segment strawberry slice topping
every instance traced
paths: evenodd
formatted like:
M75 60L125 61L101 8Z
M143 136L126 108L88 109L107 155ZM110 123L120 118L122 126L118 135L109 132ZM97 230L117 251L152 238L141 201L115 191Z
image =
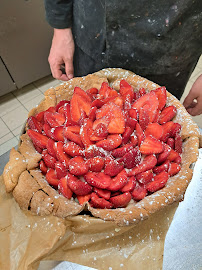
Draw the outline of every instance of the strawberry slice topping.
M84 177L88 184L89 184L94 187L102 189L106 189L110 186L111 182L111 180L110 176L103 174L105 173L99 172L100 173L92 172L88 172Z
M68 199L72 199L71 198L73 194L73 193L69 187L68 187L67 183L67 179L68 178L64 177L60 179L58 185L58 189L61 194Z
M91 196L91 202L93 207L95 208L106 209L104 208L109 209L113 207L113 204L103 198L100 198L96 193L92 193Z
M166 172L164 171L158 174L159 175L154 176L154 181L151 182L146 185L146 189L150 192L155 192L164 187L168 180L169 176L170 175Z
M91 186L87 183L82 181L76 177L69 173L67 175L67 184L68 186L72 191L73 192L77 195L86 195L91 193L92 191L92 186Z
M126 207L130 201L132 197L130 193L129 192L125 192L127 193L124 193L120 195L114 196L110 198L110 202L113 204L114 208Z
M148 136L147 136L141 145L139 149L142 154L148 155L153 153L155 154L163 152L164 148L164 147L163 143L150 135Z
M37 132L33 130L29 129L27 132L27 133L32 140L34 144L38 146L38 147L42 149L46 148L47 144L49 138L48 137Z

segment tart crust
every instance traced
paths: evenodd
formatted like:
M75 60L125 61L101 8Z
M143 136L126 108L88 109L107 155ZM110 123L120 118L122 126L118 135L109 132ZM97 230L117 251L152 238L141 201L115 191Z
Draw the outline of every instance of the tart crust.
M83 209L87 210L95 217L105 220L113 221L117 224L122 226L136 223L146 218L153 213L166 206L182 200L187 187L191 181L193 172L191 166L197 160L198 154L200 131L182 105L174 96L167 92L167 105L176 105L178 112L173 121L180 123L182 127L181 134L183 141L182 165L181 170L177 175L170 177L165 187L140 201L136 203L132 200L126 208L108 209L97 209L93 208L87 203L81 207L76 201L66 199L50 186L38 168L38 163L42 156L36 151L29 137L26 133L26 126L25 133L21 137L18 150L12 149L10 153L10 159L4 169L3 177L7 192L12 192L16 201L23 210L28 210L34 214L41 215L52 215L64 218L70 216L78 215ZM69 100L73 94L74 87L78 86L85 90L94 87L100 89L102 82L108 82L115 89L119 91L120 80L124 78L136 90L142 87L148 92L160 86L152 82L129 71L117 68L108 68L81 78L75 78L55 88L51 88L46 91L44 100L36 107L29 112L29 116L35 115L40 112L45 110L52 106L54 106L63 99Z

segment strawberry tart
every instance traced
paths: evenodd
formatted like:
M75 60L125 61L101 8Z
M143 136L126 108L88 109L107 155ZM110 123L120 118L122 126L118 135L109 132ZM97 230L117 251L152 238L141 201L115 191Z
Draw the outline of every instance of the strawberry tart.
M198 128L179 101L162 87L129 71L121 69L108 68L81 78L75 78L55 88L51 88L46 91L44 100L36 107L30 111L19 145L18 150L12 149L10 153L10 159L5 167L3 175L6 191L12 193L20 208L38 215L54 215L62 218L77 215L84 210L101 219L113 221L121 226L136 223L162 208L177 201L182 200L187 187L192 177L192 164L197 160L200 134Z

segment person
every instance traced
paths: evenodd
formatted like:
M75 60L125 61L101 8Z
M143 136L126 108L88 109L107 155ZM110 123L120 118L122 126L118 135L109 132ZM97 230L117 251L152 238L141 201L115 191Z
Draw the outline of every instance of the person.
M67 81L75 76L83 76L107 67L119 67L133 71L137 74L162 85L166 86L167 90L180 99L183 93L188 80L197 63L202 51L202 0L173 0L169 1L163 0L146 0L142 1L132 0L123 1L117 0L45 0L46 19L54 31L49 57L48 59L53 77L59 80ZM196 80L183 103L188 112L194 116L202 113L202 74ZM65 72L62 72L61 65L65 64Z

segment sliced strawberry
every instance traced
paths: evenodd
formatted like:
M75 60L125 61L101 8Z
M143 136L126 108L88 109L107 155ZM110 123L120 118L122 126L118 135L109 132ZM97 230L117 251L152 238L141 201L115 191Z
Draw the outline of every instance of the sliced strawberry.
M99 123L96 127L94 131L94 134L98 137L103 137L101 138L105 137L103 138L107 137L108 134L107 127L105 124L101 123Z
M44 115L44 121L52 127L57 127L63 125L65 121L65 119L64 115L61 114L56 112L57 113L48 112L46 111Z
M139 183L143 184L144 185L145 185L150 182L151 182L153 178L153 174L152 170L149 170L138 174L135 176Z
M179 157L179 156L178 152L177 152L172 149L171 150L167 158L168 160L172 162L173 161Z
M136 185L136 186L132 193L131 192L132 197L135 201L139 201L143 199L144 199L144 198L147 194L147 189L142 185Z
M81 147L83 147L83 142L82 144L80 133L79 135L80 131L80 127L78 126L69 126L65 128L64 127L63 135L64 133L64 137L65 137L69 140L70 140L75 143L79 145Z
M64 151L69 155L73 157L78 156L83 156L84 154L84 153L81 147L75 143L73 142L69 142L66 144L64 144Z
M89 167L89 171L90 170L94 172L99 172L103 169L105 162L103 158L98 156L99 157L94 157L87 160L87 163Z
M181 129L181 125L178 123L174 123L172 127L171 136L174 137L178 134L180 133Z
M74 94L78 95L79 96L84 100L89 101L87 102L91 102L91 98L89 96L84 90L79 87L75 87L74 90ZM70 102L71 104L71 101Z
M122 136L122 144L126 144L129 140L132 133L133 133L133 129L131 127L127 126L125 129L125 130Z
M81 110L81 115L78 121L79 126L82 126L84 123L84 121L87 117L87 115L85 111L83 110Z
M38 122L42 123L43 126L44 122L44 115L45 111L41 111L43 112L39 112L39 113L35 115L35 119L36 118Z
M94 192L100 197L104 198L105 200L109 200L110 196L111 196L111 192L108 190L101 189L94 187Z
M28 136L32 139L33 143L37 145L38 147L42 149L46 148L47 144L49 138L48 137L37 132L33 130L29 129L27 132Z
M111 154L116 158L123 157L126 153L132 149L133 149L133 148L132 144L127 144L119 148L114 149Z
M140 163L141 159L141 154L138 147L137 147L130 149L119 161L119 162L123 162L124 163L124 167L128 169L134 168L134 167Z
M46 176L46 179L48 183L52 186L56 188L58 187L59 181L57 177L56 173L54 169L48 169Z
M138 140L138 144L139 148L140 146L144 140L145 139L145 135L140 125L139 124L138 122L136 125L136 135Z
M172 138L168 138L167 141L167 145L169 145L173 150L175 146L175 140Z
M144 106L140 108L139 113L139 123L143 131L145 130L148 125L150 121L149 117L150 111L150 106L147 104L144 105Z
M78 199L80 205L82 205L87 202L91 199L91 194L86 194L88 195L77 195L77 199Z
M42 159L39 164L40 170L41 170L43 175L47 175L46 174L48 170L47 166L46 166L44 161Z
M178 156L175 160L174 158L174 162L178 164L181 164L181 160L182 161L180 156Z
M56 112L58 112L59 108L63 106L67 103L68 104L71 102L67 100L61 100L55 107Z
M124 187L127 184L128 180L127 174L125 170L122 170L117 176L113 178L109 187L107 188L111 191L117 191Z
M162 141L165 142L166 142L169 137L171 136L172 130L174 124L171 120L170 122L168 122L162 125L163 129L163 134L161 138Z
M146 93L146 92L145 88L140 88L139 91L140 96L144 96Z
M93 122L93 129L94 131L97 127L97 126L101 124L106 126L107 129L108 126L110 121L109 117L105 116L104 117L97 119Z
M84 159L80 156L76 156L78 157L75 157L69 160L69 170L71 174L78 176L83 175L87 173L89 169L88 165L86 164Z
M163 171L168 172L170 164L170 161L168 160L167 159L164 163L159 166L155 167L153 170L154 173L157 174L158 174Z
M67 183L67 179L68 178L64 177L60 179L58 185L58 190L62 195L68 199L72 199L71 198L73 194L73 193L69 187L68 187Z
M55 164L55 168L56 174L58 179L62 179L61 178L66 176L67 175L67 171L66 167L60 162L58 160Z
M44 149L42 149L33 142L32 142L37 152L41 154L43 150Z
M151 182L146 185L146 189L150 192L155 192L164 187L168 180L169 176L170 175L166 172L164 171L158 174L159 175L154 176L154 181Z
M142 96L133 103L132 108L137 110L139 112L142 107L147 104L147 106L148 104L150 109L148 113L150 123L151 122L153 122L155 116L158 109L159 103L158 99L155 93L154 92L150 92Z
M114 205L114 208L126 207L130 201L131 199L132 198L130 193L128 192L124 193L120 195L116 196L110 198L110 202Z
M159 118L159 124L161 124L161 125L166 123L172 120L176 114L177 110L175 106L172 105L172 106L165 107L162 111Z
M133 118L137 120L138 118L138 113L137 109L135 109L131 108L129 111L129 115L132 119Z
M152 123L148 124L148 125L145 131L145 136L151 135L158 140L161 139L161 138L163 134L163 127L157 123Z
M120 93L124 100L125 101L127 96L131 97L130 98L130 103L131 103L134 97L134 91L131 85L126 82L128 81L122 80L120 82Z
M118 106L122 109L123 109L124 103L123 99L119 96L118 96L114 98L113 97L112 102Z
M56 111L55 107L51 106L53 107L49 107L46 111L47 112L55 113Z
M51 131L55 140L57 141L61 141L64 142L63 127L64 126L60 126L58 127L52 128Z
M94 107L101 108L104 104L103 100L99 99L95 99L92 103L91 106Z
M124 133L125 127L125 122L124 117L120 117L118 118L111 118L111 120L108 126L108 132L111 133L116 134L114 133L120 134Z
M105 157L107 154L107 152L101 148L95 145L93 145L89 146L89 147L85 149L85 158L89 159L90 158L97 157L95 156Z
M29 128L39 133L43 132L42 131L42 123L39 122L34 116L30 116L27 121Z
M138 139L136 135L131 135L130 141L131 139L131 145L132 143L133 147L137 146L138 142Z
M105 162L105 166L104 173L110 176L115 176L123 170L124 166L124 165L119 163L119 162L110 156L108 156L107 158L106 156Z
M160 115L160 110L157 110L154 118L153 123L158 123Z
M129 172L129 174L130 176L139 174L140 173L141 173L154 168L157 163L157 159L156 159L155 155L148 155L150 156L146 156L142 162L137 166Z
M117 135L110 135L106 138L108 139L102 140L96 143L97 146L103 148L105 150L109 151L113 150L118 147L122 143L122 139L120 135L116 134Z
M48 168L52 168L54 169L55 167L56 159L50 155L49 155L47 150L46 150L42 152L42 157L45 163Z
M130 177L128 181L124 187L120 189L122 190L121 191L122 193L129 192L133 191L136 185L136 180L134 176L133 176L131 177Z
M55 142L54 147L54 151L55 149L56 156L59 162L60 161L67 169L68 167L69 162L70 158L65 154L63 147L63 143L61 142Z
M77 195L86 195L91 193L92 191L92 187L87 183L82 181L76 177L69 173L67 175L67 184L72 191Z
M150 135L148 136L147 136L141 145L139 149L141 153L146 155L153 154L162 153L164 151L164 147L163 143Z
M92 130L93 124L92 120L88 119L85 119L84 122L83 126L82 126L80 134L82 142L85 146L86 147L91 146L89 145L93 144L91 140L90 139L90 130Z
M56 158L55 150L54 149L54 145L55 141L54 141L50 138L49 137L47 144L47 149L49 154L55 158Z
M158 159L157 163L159 164L163 164L161 163L165 162L169 155L171 151L171 147L169 145L165 144L164 145L164 151L160 154L158 155Z
M48 125L50 124L45 123L43 126L43 130L45 135L50 138L54 140L55 140L55 138L53 134L54 130L54 128L52 128Z
M179 153L180 155L182 152L182 139L180 135L178 133L175 137L175 151Z
M166 89L164 86L162 87L161 87L151 91L151 92L155 92L155 93L157 96L159 102L159 106L158 109L161 110L163 109L166 103L167 98Z
M133 130L136 128L137 120L133 118L129 117L127 117L126 120L126 126L128 126Z
M89 116L88 116L90 120L94 121L96 118L96 114L97 108L95 105L93 108L92 106L89 112Z
M118 96L118 95L117 91L113 90L109 85L107 82L103 82L99 91L99 95L101 98L105 98L114 97Z
M103 198L100 198L96 193L92 193L91 196L91 202L93 207L95 208L106 209L104 208L109 209L113 207L113 204Z
M90 96L95 95L99 94L98 93L98 89L96 88L91 88L87 90L86 93L90 95Z
M91 186L103 189L107 189L110 186L111 180L110 176L103 174L105 173L99 172L101 173L92 172L88 172L84 177L88 184L92 185Z
M171 165L170 166L168 170L168 173L170 177L176 174L181 170L181 166L178 164L173 162L169 164Z

